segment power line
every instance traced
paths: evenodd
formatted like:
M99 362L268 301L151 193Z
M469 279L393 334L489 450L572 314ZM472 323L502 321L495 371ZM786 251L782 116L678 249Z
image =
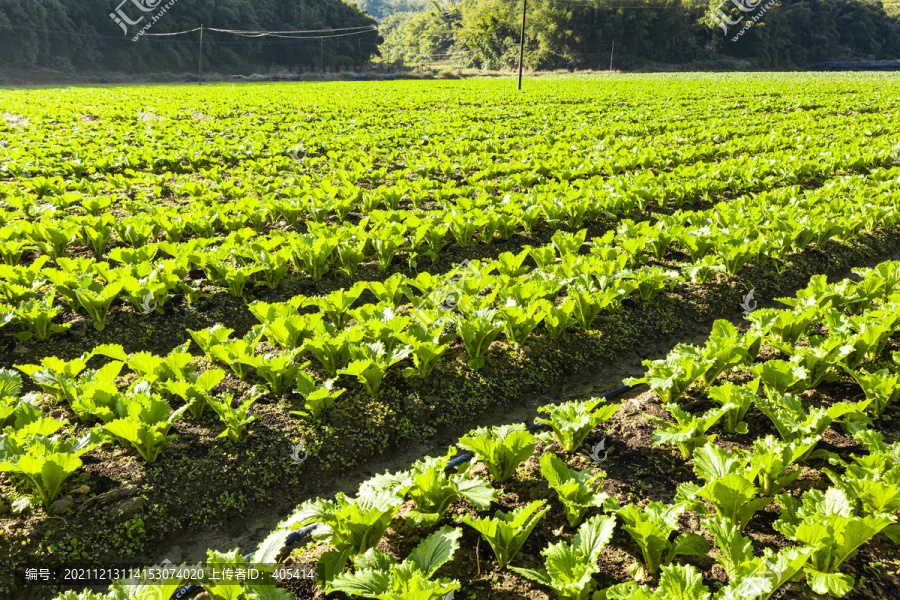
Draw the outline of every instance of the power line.
M326 39L359 35L378 30L374 27L363 31L325 36L292 36L272 34L266 37L272 37L297 40L314 39Z
M272 37L287 39L323 39L356 35L362 34L377 30L377 26L371 25L358 27L334 29L300 30L292 32L266 32L250 31L230 30L214 28L203 28L207 31L226 33L247 37L259 38ZM342 31L352 30L350 29L359 31L323 36L303 36L303 37L281 34L302 33L320 33ZM172 36L197 31L201 28L195 28L195 29L172 33L149 33L143 35L145 36Z
M365 26L360 26L344 28L332 28L326 29L304 30L282 31L260 31L234 30L211 28L205 28L209 31L212 31L242 35L249 37L256 36L260 37L269 35L284 34L318 33L326 31L331 32L336 32L358 30L366 30L377 29L377 25L367 25Z
M194 32L202 30L200 27L196 28L179 32L157 33L143 33L142 37L150 36L157 37L171 36L180 35ZM208 27L206 30L210 30Z
M222 46L233 45L268 45L290 43L286 40L309 40L326 39L365 34L379 29L376 25L369 25L351 28L324 29L312 30L299 30L299 32L321 33L359 29L359 31L332 35L312 36L293 36L277 34L274 32L244 32L236 30L228 30L203 27L205 31L213 31L240 35L245 33L255 35L243 35L243 37L250 37L263 38L268 37L279 38L287 41L271 40L265 40L245 42L233 42L208 40L203 43ZM0 26L0 31L9 30L43 33L54 35L63 35L89 39L101 39L122 42L131 42L131 38L98 34L89 34L70 31L12 26ZM167 38L200 31L199 27L176 32L152 33L145 33L140 36L143 38ZM159 39L157 43L173 43L196 44L200 42L193 40L165 40ZM263 33L267 35L257 35Z
M473 53L473 51L464 51L449 53L424 54L420 54L408 52L403 51L392 48L382 48L382 50L389 52L393 52L406 55L421 57L449 57L456 56L465 55Z

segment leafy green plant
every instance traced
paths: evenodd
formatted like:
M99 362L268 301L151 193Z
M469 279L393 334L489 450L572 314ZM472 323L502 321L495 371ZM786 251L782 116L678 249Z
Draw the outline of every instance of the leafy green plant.
M480 370L485 364L485 356L491 344L500 333L501 327L495 320L495 314L493 310L484 308L473 311L470 315L457 317L455 321L457 332L462 339L469 358L467 365L474 370Z
M461 530L445 526L425 538L402 563L390 555L373 548L358 556L355 563L355 571L351 574L340 574L328 583L326 590L344 592L348 594L381 600L398 600L402 598L414 598L418 600L445 600L453 591L461 589L459 583L443 578L436 581L431 580L437 569L450 560L458 548Z
M841 565L857 554L859 546L895 523L896 518L885 514L879 514L862 517L855 516L853 505L845 492L837 488L830 488L826 491L812 490L804 492L802 502L785 493L776 497L782 508L780 519L774 523L774 528L790 540L798 542L812 550L810 559L804 568L807 582L814 592L839 597L846 596L853 588L855 581L853 576L840 572Z
M724 519L712 518L702 521L703 525L714 538L717 548L715 555L716 561L723 567L730 581L729 585L720 592L722 600L737 600L741 599L768 600L781 586L795 578L810 558L810 552L804 549L784 548L776 553L767 547L761 557L755 557L750 539L741 535L740 529Z
M273 395L282 396L290 387L293 383L301 366L294 362L296 352L286 352L279 354L267 354L263 356L245 357L240 360L246 364L255 368L257 374L267 382ZM304 368L310 364L305 363Z
M356 498L350 498L339 492L333 501L318 499L308 501L299 506L291 516L279 525L279 529L290 530L313 523L318 523L313 535L315 540L325 542L335 548L320 555L316 570L317 583L323 587L343 572L348 560L363 555L378 544L402 502L402 497L392 491L380 491L360 495Z
M717 515L742 531L756 512L765 507L773 501L774 497L758 497L759 489L753 485L752 478L736 472L727 472L710 478L702 488L692 483L684 483L679 486L677 499L686 502L690 502L689 507L699 515L708 515L709 511L704 503L694 500L698 496L711 502ZM701 452L703 447L696 451Z
M587 234L587 230L583 229L573 235L560 230L555 233L552 237L553 246L558 250L560 256L564 256L568 254L577 254L580 248L584 246Z
M188 380L193 374L198 365L193 363L194 357L187 351L190 344L188 341L172 350L169 354L164 357L157 356L149 352L138 352L130 355L126 353L121 345L106 344L96 347L90 355L101 355L127 363L128 367L149 383L155 385L172 380Z
M304 410L291 413L310 418L314 421L322 421L327 410L345 390L333 390L335 380L329 380L321 385L317 385L312 378L302 370L298 370L296 392L304 397ZM305 363L300 367L305 368L310 363Z
M33 381L41 387L44 392L49 394L59 401L64 401L66 397L65 393L67 381L74 380L86 367L86 361L91 357L87 353L68 362L54 356L42 358L40 365L27 365L21 364L13 365L16 369L31 377Z
M106 285L94 281L90 281L74 291L79 304L86 310L93 320L94 327L100 332L104 329L108 312L112 304L123 289L123 282L118 282Z
M724 273L726 270L726 266L719 263L715 256L708 255L690 264L681 265L681 270L688 278L692 283L701 285L706 283L717 273Z
M58 494L64 482L83 465L79 457L97 447L97 436L93 432L80 439L62 442L44 437L33 438L21 454L9 450L15 444L4 444L5 449L0 455L0 472L7 472L21 477L33 491L47 510Z
M209 347L207 353L210 357L230 367L232 371L238 378L243 379L249 374L249 369L253 363L255 348L262 334L263 326L258 326L253 328L242 338L234 340L226 340L216 345Z
M518 254L514 254L510 252L503 252L497 258L495 263L501 275L512 277L517 277L523 275L529 271L529 267L524 265L524 261L528 258L529 254L528 248Z
M820 407L807 411L803 406L801 398L790 394L779 395L773 400L756 397L757 408L771 420L782 439L787 442L794 441L808 437L819 438L826 428L835 420L845 416L860 413L866 409L870 401L862 401L858 403L845 402L826 407Z
M751 359L750 354L755 352L749 347L753 344L745 335L741 335L732 323L722 320L717 320L713 326L710 338L700 354L700 359L705 367L702 377L703 385L707 388L712 385L720 374L725 370L741 364Z
M510 344L515 347L521 347L527 338L543 319L544 315L540 310L540 305L534 304L527 308L518 305L511 297L505 305L498 310L499 315L505 335Z
M407 357L411 350L406 346L397 348L391 351L385 351L384 346L379 342L372 344L364 344L358 347L350 347L350 354L353 359L345 368L341 369L338 373L357 377L358 381L364 385L368 393L372 396L376 395L388 368Z
M551 340L555 340L559 339L566 329L577 322L574 315L575 307L575 302L572 298L567 298L558 305L554 304L549 305L544 312L543 321L544 326Z
M890 514L900 510L900 447L897 443L890 446L883 443L882 434L871 430L855 434L855 439L865 445L869 453L863 456L851 455L852 462L847 462L835 455L829 458L830 464L840 466L845 470L841 475L826 468L822 469L823 473L859 507L862 515Z
M654 591L645 585L640 585L636 582L629 582L612 586L601 592L603 600L709 600L710 596L709 588L703 584L703 577L692 565L669 564L662 566L658 589Z
M31 331L18 333L17 337L20 341L24 341L32 337L39 342L48 339L52 334L66 332L72 324L57 325L51 321L63 311L52 307L56 292L52 291L46 297L39 299L22 301L15 310L13 315L28 325Z
M368 288L378 300L392 307L400 306L404 293L405 278L401 273L396 273L382 282L374 281L368 283Z
M227 340L234 330L227 328L220 324L217 324L212 327L197 331L188 329L188 332L203 352L209 355L211 348L220 344Z
M592 576L599 571L597 559L613 535L616 519L611 516L596 516L584 522L570 543L562 542L550 545L541 552L546 561L546 569L537 570L509 567L514 571L527 578L552 588L561 600L587 600L591 597L595 584Z
M332 256L338 245L338 240L321 237L314 238L305 236L301 236L291 240L292 259L297 269L306 272L313 281L319 280L329 270Z
M755 379L750 382L741 386L730 383L726 383L709 390L707 395L722 406L733 406L723 417L724 428L729 433L746 433L748 425L743 419L757 395L760 379Z
M789 392L798 393L808 389L808 382L809 372L801 366L789 362L778 360L771 360L762 364L749 367L748 372L759 377L764 387L766 394L771 401Z
M810 450L817 444L818 438L810 437L788 442L779 441L772 435L754 439L752 453L741 452L736 455L746 462L745 472L749 473L756 482L762 494L767 496L778 492L795 480L802 473L800 469L788 470L791 466L809 454Z
M77 386L77 390L71 396L70 403L72 408L82 421L88 422L94 419L107 423L115 418L128 416L122 413L122 401L123 397L112 380L100 380L98 381L86 381ZM114 365L115 371L119 370Z
M851 375L863 389L867 399L871 402L869 406L875 418L881 418L886 407L890 404L896 402L900 394L900 374L893 374L887 369L881 369L873 373L868 373L861 371L850 371Z
M208 404L211 390L225 378L225 372L220 369L210 369L199 375L188 374L186 379L173 379L160 382L159 387L163 390L182 399L188 407L192 417L196 420L202 417Z
M532 434L525 429L524 425L517 424L500 426L492 428L477 428L459 440L459 447L476 453L474 460L484 462L492 478L498 482L504 482L511 478L520 464L532 456L535 451L535 440Z
M582 286L569 287L568 295L573 301L573 316L580 327L585 330L588 330L598 315L600 311L607 307L620 298L620 294L618 289L611 288L596 292Z
M462 517L461 522L474 528L491 545L500 568L505 568L518 552L539 521L550 508L545 506L546 501L540 500L521 507L510 513L501 510L497 510L493 519L483 518L473 518L467 514Z
M831 337L813 336L808 339L810 346L806 347L793 347L789 350L792 354L790 362L807 371L806 386L811 389L816 387L824 381L832 381L837 379L836 367L846 350L840 337Z
M596 486L605 477L605 473L594 475L584 472L568 468L563 461L551 453L546 453L541 456L540 465L542 474L549 484L557 493L566 510L567 521L572 528L577 527L584 518L591 507L601 508L609 495L597 491Z
M284 316L280 316L263 321L264 326L263 333L267 339L284 351L293 351L302 346L304 340L310 336L318 327L322 319L321 315L313 314L308 315L291 314Z
M590 432L601 423L611 418L618 410L620 405L612 404L599 407L605 400L601 398L594 398L586 401L570 402L559 405L547 405L540 407L537 411L550 414L550 419L540 418L535 419L535 423L543 423L551 428L557 441L567 453L572 453L578 448Z
M381 235L372 237L371 241L379 261L379 266L380 270L386 270L390 265L393 259L400 247L406 240L404 236L406 232L406 226L398 223L394 223L381 231Z
M794 346L798 340L819 317L818 310L808 310L800 312L794 312L789 310L769 309L761 309L753 312L748 318L759 329L770 333L769 343L779 349Z
M672 351L664 360L654 361L644 361L643 365L649 368L644 378L632 378L625 380L624 384L634 386L645 382L667 405L676 402L692 384L706 372L707 366L692 352L690 356Z
M606 511L616 514L624 523L623 527L641 548L644 563L636 563L631 569L637 576L642 572L652 575L656 574L661 566L668 565L677 555L705 555L709 548L708 542L697 534L684 532L678 535L674 540L670 540L672 533L678 529L678 518L687 506L683 503L668 505L658 502L650 502L642 507L632 504L622 507L613 499L608 499L605 505Z
M361 341L362 336L360 331L357 336L344 336L332 335L326 331L304 342L301 353L307 351L311 352L323 367L330 377L334 378L338 375L340 370L347 366L350 361L350 344Z
M683 410L675 404L667 404L663 406L675 420L676 424L672 424L665 420L645 413L644 417L658 427L650 437L655 444L669 444L677 446L685 459L690 459L695 449L713 440L715 435L705 436L706 432L717 422L736 407L729 404L710 410L702 416L696 417Z
M291 264L291 253L289 249L284 249L280 251L268 250L260 246L253 247L253 260L252 267L262 274L263 283L270 289L275 289L287 275Z
M394 487L394 492L401 493L404 489L416 507L406 514L406 521L411 526L420 526L428 528L435 526L443 517L451 502L463 497L478 510L487 510L491 502L496 499L497 493L486 480L478 477L470 477L464 467L457 473L449 476L445 474L449 462L456 452L455 448L451 447L448 455L438 458L427 457L413 464L412 469L384 479L383 484Z
M323 297L316 297L308 298L304 301L303 306L316 306L331 321L335 328L339 330L345 328L351 316L350 308L366 288L364 283L360 282L349 289L343 289L337 290Z
M440 336L429 337L429 333L419 328L414 327L398 336L399 341L408 346L411 350L410 354L413 360L413 366L403 369L403 375L407 378L427 378L437 364L440 359L449 349L449 344L441 343Z
M229 394L223 394L220 398L208 397L207 401L210 406L219 416L227 427L218 437L222 437L231 443L238 443L243 436L248 425L259 419L259 415L249 415L249 410L258 398L262 391L252 387L250 391L250 398L236 407L232 407L233 396Z
M108 423L103 427L103 431L111 435L125 443L134 447L141 456L148 463L154 463L162 449L174 441L175 435L167 435L172 425L188 409L187 405L174 411L166 401L156 397L146 396L132 398L126 405L127 418L116 419Z

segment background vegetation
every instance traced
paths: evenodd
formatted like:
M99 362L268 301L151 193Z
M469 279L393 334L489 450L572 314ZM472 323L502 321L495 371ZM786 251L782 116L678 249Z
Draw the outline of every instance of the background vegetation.
M199 33L169 38L145 38L131 42L140 26L131 26L127 37L110 17L122 0L0 0L0 67L24 68L45 67L66 71L105 70L146 73L164 70L180 72L197 70ZM352 6L336 0L179 0L155 23L149 33L178 32L203 26L224 29L281 31L286 30L313 30L374 25L376 21ZM229 34L204 32L204 66L220 71L248 72L273 65L294 68L318 68L321 59L325 68L352 68L376 54L381 37L374 31L359 35L317 39L247 38ZM141 14L154 15L157 11L142 13L129 2L122 9L134 20Z
M612 47L615 42L615 68L630 68L650 63L681 64L732 57L763 68L801 68L824 60L893 59L900 56L900 21L886 13L883 4L853 0L778 0L751 29L737 41L731 41L742 25L730 26L727 37L708 15L722 6L721 0L702 2L675 0L529 0L526 28L526 67L533 69L608 69ZM443 6L436 4L416 14L396 13L381 21L387 47L418 54L459 53L454 59L463 65L492 69L514 66L517 62L522 0L463 0L455 5ZM730 1L723 10L735 19L742 14ZM755 10L760 10L768 2L762 1Z
M730 26L727 36L710 16L720 8L735 18L743 14L751 18L768 0L743 0L747 3L760 2L754 11L743 13L732 3L719 0L529 0L525 64L528 69L607 69L615 43L615 68L628 69L652 65L712 66L716 64L764 68L803 68L824 60L891 59L900 57L900 1L887 4L865 0L777 0L753 28L736 41L732 40L742 25ZM307 39L245 38L223 33L207 33L203 56L205 67L220 72L250 72L272 67L292 69L352 69L376 57L408 64L440 61L449 66L496 70L516 66L523 0L361 0L357 5L334 0L180 0L153 26L152 33L180 31L203 25L225 29L310 30L379 24L379 32L323 38L311 33ZM102 70L141 73L196 70L198 34L131 41L137 25L125 36L110 16L121 0L0 0L0 68L49 68L71 73ZM138 10L128 3L125 9L136 15Z

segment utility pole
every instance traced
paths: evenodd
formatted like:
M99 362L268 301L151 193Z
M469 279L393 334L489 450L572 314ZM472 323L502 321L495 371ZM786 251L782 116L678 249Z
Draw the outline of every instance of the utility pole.
M527 0L523 0L523 7L521 31L520 46L519 68L518 79L518 89L520 92L522 88L523 66L524 45L525 33L525 24L527 4Z
M609 70L612 71L613 69L613 65L614 47L615 43L613 39L611 52L610 65Z
M324 74L323 58L324 46L324 37L320 37L320 73Z
M203 39L203 24L201 24L200 29L200 51L198 71L198 85L202 85L202 61Z
M361 37L359 36L357 37L358 41L358 50L359 70L361 76L362 74L363 68L363 64L361 50Z

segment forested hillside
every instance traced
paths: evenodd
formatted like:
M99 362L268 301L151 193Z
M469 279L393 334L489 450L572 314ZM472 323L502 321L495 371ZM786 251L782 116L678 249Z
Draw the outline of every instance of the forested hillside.
M742 37L732 41L745 22L762 10L768 2L744 1L743 6L754 10L740 11L733 3L716 0L701 3L678 0L528 0L525 65L534 69L575 68L607 68L614 41L617 67L625 68L649 61L664 63L685 63L729 56L750 61L756 66L772 68L804 67L819 61L839 59L890 59L900 57L900 21L886 14L883 4L853 0L777 0ZM436 4L427 12L384 20L381 27L388 47L414 54L459 53L455 59L465 65L496 69L517 64L522 0L463 0L458 4ZM710 17L720 8L733 22L745 15L745 21L727 28L727 33Z
M49 2L34 0L0 0L0 66L21 68L48 67L64 70L125 70L130 72L179 71L197 68L198 34L168 38L132 39L149 20L169 3L162 0L55 0ZM335 0L177 0L157 20L148 33L176 32L196 28L202 23L205 27L242 30L314 30L375 25L375 21L354 6ZM323 34L303 34L310 40L283 37L249 38L221 33L205 32L204 62L214 70L251 70L260 66L317 67L322 59L325 67L352 67L376 53L380 39L376 31L319 39ZM111 16L121 7L122 14L138 24L127 26L127 33Z
M352 69L379 54L392 61L402 58L407 63L451 56L453 65L489 69L511 68L517 64L522 0L361 0L358 5L334 0L73 0L0 0L0 67L28 68L45 67L65 71L105 70L137 73L196 70L199 33L159 38L156 34L194 29L202 23L207 28L280 31L312 30L305 34L256 38L206 30L203 60L206 69L246 73L263 67ZM862 0L559 0L530 0L528 4L525 64L529 69L608 69L614 44L614 67L628 69L651 63L684 65L729 57L759 68L802 68L824 60L891 59L900 57L900 21L896 15L897 6ZM148 36L132 41L141 28L166 5L172 4L152 25ZM346 29L378 25L377 32ZM740 30L755 18L756 22L738 37ZM735 24L726 27L717 12ZM323 34L320 29L342 30Z

